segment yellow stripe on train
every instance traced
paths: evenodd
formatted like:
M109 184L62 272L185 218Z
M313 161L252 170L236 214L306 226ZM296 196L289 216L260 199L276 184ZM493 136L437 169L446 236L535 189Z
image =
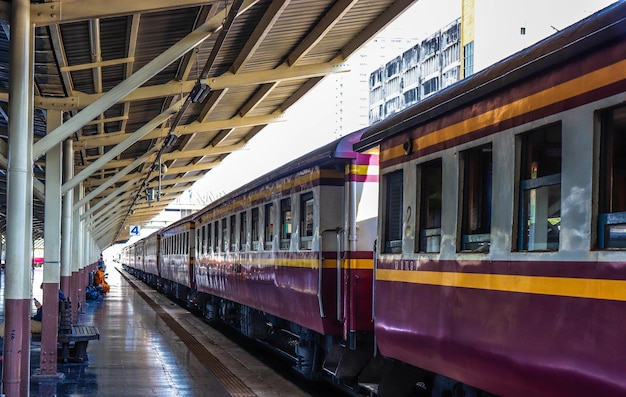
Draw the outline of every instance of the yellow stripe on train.
M626 60L624 60L547 89L478 115L474 117L438 130L413 140L413 146L417 151L473 132L489 126L495 123L510 119L582 94L607 85L617 82L626 78ZM385 161L406 155L402 144L383 151L380 160Z
M376 280L383 281L400 282L418 284L498 291L571 297L626 301L626 280L613 280L555 277L508 275L450 272L416 271L378 269Z
M247 262L246 264L265 266L288 267L293 267L317 269L319 265L318 259L303 259L281 258L266 258L262 259L257 259ZM369 270L373 269L373 259L351 259L349 260L342 260L341 265L342 269ZM323 268L328 269L337 268L337 262L333 259L325 259L323 262Z

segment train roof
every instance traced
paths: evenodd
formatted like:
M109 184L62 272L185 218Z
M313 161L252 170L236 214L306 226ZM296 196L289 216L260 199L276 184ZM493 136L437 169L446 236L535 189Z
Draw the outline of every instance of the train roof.
M289 162L246 184L236 189L210 204L206 208L199 211L192 215L194 218L201 215L209 208L214 208L234 198L287 176L295 174L303 170L318 166L322 166L339 161L346 161L357 158L358 153L354 151L353 147L361 138L362 133L366 129L361 129L348 134L338 139Z
M157 233L162 234L170 230L176 229L182 225L186 225L188 223L193 220L193 215L195 214L190 214L170 224L159 229Z
M520 51L489 67L444 89L428 98L402 111L387 119L368 127L363 133L361 139L354 146L355 150L362 151L375 147L383 141L401 132L428 122L456 109L476 101L498 90L560 64L576 58L580 55L596 48L601 48L603 44L616 39L623 39L626 34L626 2L622 1L605 8L545 39L532 46Z

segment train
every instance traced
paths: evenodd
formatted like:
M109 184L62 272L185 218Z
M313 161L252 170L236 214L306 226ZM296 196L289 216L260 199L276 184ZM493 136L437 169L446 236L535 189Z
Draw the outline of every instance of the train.
M388 118L304 156L235 191L150 238L161 243L149 270L137 257L135 245L124 248L125 269L202 313L207 319L226 322L248 336L272 346L294 360L294 368L308 378L327 379L355 395L386 396L626 396L626 340L620 335L626 321L626 30L626 2L618 2ZM183 246L164 249L164 238ZM171 255L180 255L180 262L166 260ZM181 266L175 273L167 268Z

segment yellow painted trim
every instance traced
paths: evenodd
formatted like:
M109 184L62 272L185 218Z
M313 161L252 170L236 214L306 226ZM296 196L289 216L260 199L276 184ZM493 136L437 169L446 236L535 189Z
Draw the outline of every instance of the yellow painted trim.
M253 261L255 265L265 266L288 267L294 267L317 269L319 264L318 259L302 259L280 258L258 258ZM348 261L342 259L342 269L368 270L373 270L373 259L353 259ZM328 269L332 269L336 268L336 260L332 259L323 260L323 268Z
M614 280L529 276L490 274L423 271L411 271L380 269L377 272L377 280L381 281L400 282L429 285L499 291L572 297L626 301L626 280Z
M433 132L413 140L413 147L417 150L421 150L448 140L466 135L494 124L496 122L501 122L565 100L622 80L626 77L626 60L624 60L536 93L483 113L468 119ZM405 156L402 144L383 151L381 157L383 161Z
M379 171L379 167L376 165L351 165L349 170L351 174L360 175L378 175Z

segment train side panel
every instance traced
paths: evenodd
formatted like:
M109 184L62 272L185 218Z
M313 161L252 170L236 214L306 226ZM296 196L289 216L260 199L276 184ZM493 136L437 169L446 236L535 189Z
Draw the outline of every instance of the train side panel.
M520 396L626 395L626 343L620 334L626 314L626 255L622 232L625 222L624 189L611 183L624 180L622 160L607 160L612 147L625 147L618 133L609 146L605 137L614 129L624 131L626 108L626 4L621 3L495 67L492 79L479 87L483 94L463 103L448 102L444 112L381 138L381 197L379 234L381 243L376 278L376 335L381 354L499 395ZM600 207L605 196L613 197L612 206ZM484 195L469 193L484 185ZM485 185L472 169L490 182ZM489 158L490 166L480 165ZM479 79L493 72L488 70Z

